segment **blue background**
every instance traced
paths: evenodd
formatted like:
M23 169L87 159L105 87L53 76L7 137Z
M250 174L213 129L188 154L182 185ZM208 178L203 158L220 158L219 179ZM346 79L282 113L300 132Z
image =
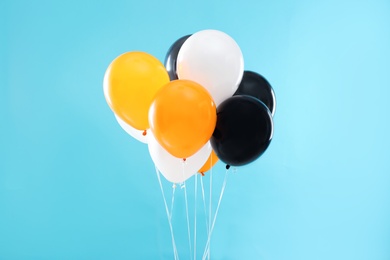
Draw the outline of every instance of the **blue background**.
M389 0L315 2L307 0L245 1L19 1L4 0L0 5L0 259L173 259L169 229L157 178L146 146L129 137L118 125L104 99L102 88L103 75L109 63L122 52L137 50L148 52L163 61L167 49L179 37L205 29L218 29L231 35L240 46L244 55L246 69L260 72L270 81L277 95L274 138L268 150L260 159L230 175L213 236L211 250L212 259L325 259L390 259L390 126L389 122L390 102L390 4ZM186 240L185 224L178 221L177 240ZM182 259L189 259L184 243L179 242L179 253ZM224 175L224 165L220 163L215 167L214 175ZM178 210L183 207L183 202L178 201Z

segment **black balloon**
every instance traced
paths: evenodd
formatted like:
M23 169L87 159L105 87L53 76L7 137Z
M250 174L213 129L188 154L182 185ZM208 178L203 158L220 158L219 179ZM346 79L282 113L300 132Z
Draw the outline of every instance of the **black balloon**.
M273 131L273 123L272 116L267 106L258 99L250 96L242 95L238 95L229 98L220 104L217 109L217 123L213 134L210 140L213 148L219 159L227 164L233 166L241 166L252 162L262 155L269 145L272 139Z
M184 43L191 35L186 35L175 41L169 49L166 55L164 64L166 69L168 72L171 81L174 80L178 79L176 67L178 54L180 50L181 47Z
M275 112L276 99L273 89L269 83L264 77L257 73L250 71L245 71L241 82L237 90L234 95L247 95L252 96L261 100L268 108L271 112L272 116Z

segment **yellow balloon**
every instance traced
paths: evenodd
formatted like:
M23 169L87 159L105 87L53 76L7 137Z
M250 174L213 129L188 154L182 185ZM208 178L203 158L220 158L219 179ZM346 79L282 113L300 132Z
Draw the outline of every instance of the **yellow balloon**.
M113 112L124 121L133 127L139 130L145 130L149 128L148 115L149 108L157 91L163 86L169 82L169 76L163 64L158 59L147 53L143 52L127 52L114 59L107 69L104 77L103 88L106 100Z

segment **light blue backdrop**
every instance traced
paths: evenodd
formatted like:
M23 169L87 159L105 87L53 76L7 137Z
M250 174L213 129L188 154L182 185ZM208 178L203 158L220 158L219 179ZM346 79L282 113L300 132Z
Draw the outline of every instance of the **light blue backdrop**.
M213 236L211 250L212 259L266 259L273 260L352 259L390 260L390 131L389 122L390 102L390 2L386 0L317 2L307 0L245 1L20 1L2 0L0 7L0 259L173 259L169 228L157 179L146 146L129 137L116 122L104 99L101 83L106 67L118 55L126 51L141 50L150 53L162 61L169 46L179 37L204 29L219 29L235 38L243 51L246 69L260 72L270 81L277 95L274 138L267 152L257 161L230 175ZM182 228L177 229L177 240L187 239L185 224L178 221ZM189 259L184 243L179 241L182 259ZM218 164L213 174L224 174L224 165Z

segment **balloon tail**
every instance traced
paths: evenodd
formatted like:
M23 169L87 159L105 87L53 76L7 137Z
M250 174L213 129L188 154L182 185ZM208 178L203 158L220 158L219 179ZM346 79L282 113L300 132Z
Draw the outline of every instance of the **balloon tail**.
M173 249L174 257L175 260L178 260L179 258L175 241L172 223L171 219L172 215L172 211L171 213L169 212L167 203L163 188L159 171L157 167L155 167L157 176L162 194L164 202L166 212L169 224L171 235ZM172 203L171 208L173 208L173 200L172 198ZM174 190L173 193L174 195Z
M199 172L200 175L204 177L205 176L204 172Z

